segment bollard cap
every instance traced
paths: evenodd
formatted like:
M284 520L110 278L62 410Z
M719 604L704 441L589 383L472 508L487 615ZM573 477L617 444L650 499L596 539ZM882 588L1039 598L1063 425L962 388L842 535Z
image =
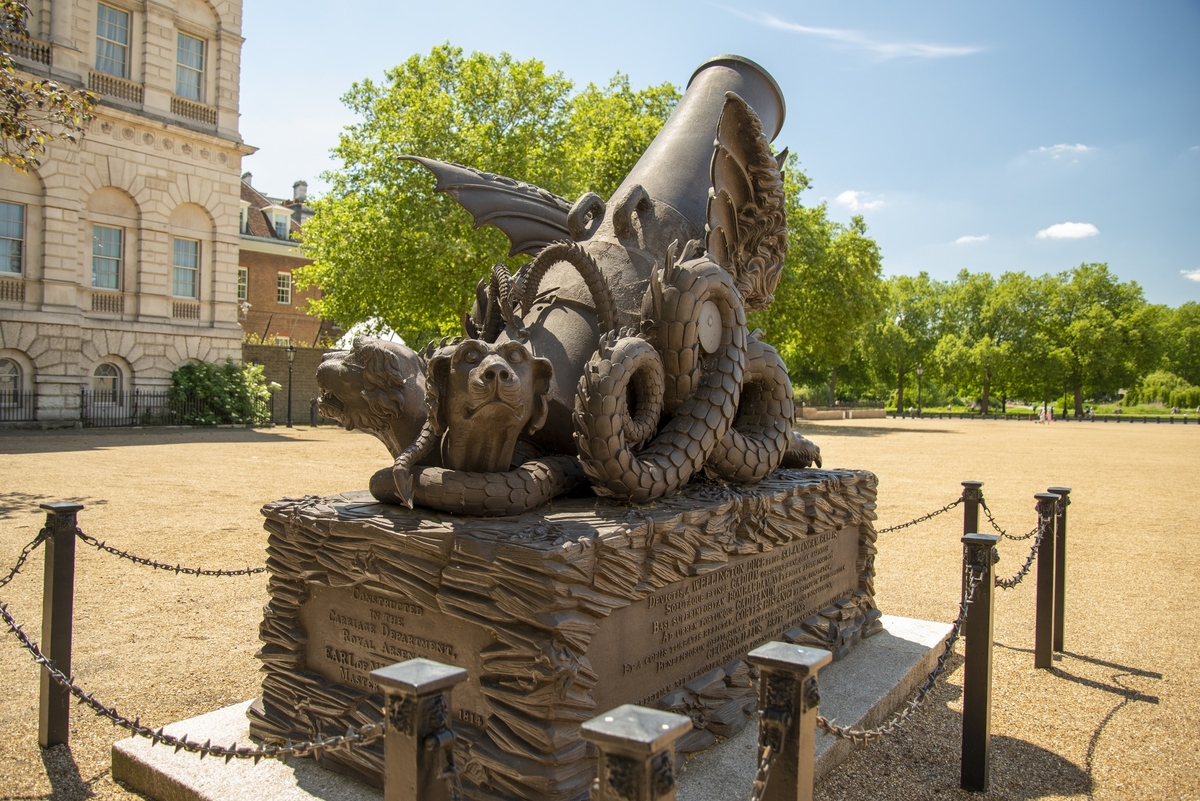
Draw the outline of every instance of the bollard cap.
M661 751L692 728L692 721L690 717L669 712L651 709L631 704L625 704L583 723L580 728L582 737L606 750L648 755Z
M832 653L827 650L801 646L777 641L767 643L749 652L746 660L757 666L797 674L802 677L815 674L823 667L832 661Z
M410 694L427 695L451 688L468 678L468 672L464 669L444 664L428 659L418 658L409 660L372 671L370 675L385 691L405 691Z
M1048 488L1047 492L1058 495L1063 496L1069 495L1072 488L1066 487L1053 486Z
M964 535L961 539L961 542L966 545L989 547L994 547L1000 542L1000 536L995 534L972 533Z
M72 502L49 502L39 504L40 508L48 513L58 515L75 513L80 511L85 508L82 503Z
M977 489L982 487L984 483L983 481L975 480L968 480L960 482L962 486L968 488Z

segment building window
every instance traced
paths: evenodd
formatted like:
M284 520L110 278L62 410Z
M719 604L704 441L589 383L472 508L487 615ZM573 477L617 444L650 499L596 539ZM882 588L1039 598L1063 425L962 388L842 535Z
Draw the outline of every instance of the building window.
M130 33L130 15L125 12L99 3L97 23L96 70L122 78L128 77L128 57Z
M175 238L173 246L173 271L172 292L175 297L198 298L200 247L199 241L195 240Z
M248 268L239 268L237 276L237 300L242 301L247 300L248 294Z
M291 345L291 341L290 337L284 336L275 336L275 344L280 347L286 347Z
M5 202L0 202L0 273L15 273L20 274L22 271L25 207L20 204Z
M277 303L291 305L292 285L292 276L290 272L279 272L277 275Z
M120 289L121 274L123 229L99 225L93 225L92 287L115 290Z
M178 32L176 82L175 94L181 97L199 102L204 101L203 85L204 41Z
M95 368L92 379L93 402L119 404L121 400L121 372L116 366L109 363L102 363Z
M288 239L288 218L280 218L276 217L274 221L274 225L276 236L281 239Z
M239 214L239 232L243 234L248 233L247 210L248 212L247 206L241 206Z
M0 405L19 405L22 387L22 375L19 365L10 359L0 359Z

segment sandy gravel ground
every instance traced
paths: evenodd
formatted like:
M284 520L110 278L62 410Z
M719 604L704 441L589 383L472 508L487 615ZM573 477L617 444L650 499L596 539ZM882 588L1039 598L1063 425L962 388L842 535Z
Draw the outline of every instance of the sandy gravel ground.
M1065 650L1052 671L1033 670L1033 580L999 597L996 618L992 791L980 799L1200 799L1200 682L1197 678L1200 558L1188 539L1200 535L1200 426L887 420L813 424L803 430L822 446L826 465L873 469L880 477L879 527L910 519L958 497L961 479L983 479L985 496L1002 526L1023 534L1035 524L1033 493L1057 484L1072 486ZM0 576L41 526L40 501L78 499L87 505L79 520L85 532L143 555L203 568L261 565L266 537L257 509L274 498L360 489L387 454L368 436L306 427L290 430L0 432ZM262 577L193 578L152 571L82 547L77 558L74 671L78 681L123 712L156 726L249 698L257 692L257 627L266 597ZM110 779L109 746L124 733L80 710L72 716L71 746L41 751L37 744L38 670L10 634L0 644L0 799L136 799ZM957 789L962 660L954 658L952 673L906 730L884 742L862 748L816 790L819 799L972 797ZM881 536L877 586L880 607L892 614L950 621L955 612L959 580L961 513L955 510L926 524ZM40 635L41 553L0 596L35 639ZM998 572L1013 574L1027 553L1027 543L1003 542Z

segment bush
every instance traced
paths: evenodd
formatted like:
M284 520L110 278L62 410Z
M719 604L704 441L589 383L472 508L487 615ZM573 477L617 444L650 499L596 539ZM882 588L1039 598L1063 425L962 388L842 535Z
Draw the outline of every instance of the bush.
M270 422L271 412L270 404L271 390L280 388L277 384L268 385L263 375L264 366L250 364L240 367L229 358L222 365L201 362L185 364L173 372L170 396L174 420L178 424L205 425L230 424L262 424Z

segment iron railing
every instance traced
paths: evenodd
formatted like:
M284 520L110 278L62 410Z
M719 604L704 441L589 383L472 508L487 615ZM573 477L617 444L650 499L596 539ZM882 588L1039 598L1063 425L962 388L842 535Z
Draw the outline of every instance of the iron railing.
M207 401L198 398L173 396L169 391L149 391L137 390L122 392L101 391L81 389L80 417L83 427L161 426L192 424L209 416L213 412Z
M27 422L36 420L37 402L36 393L16 391L0 393L0 422Z

